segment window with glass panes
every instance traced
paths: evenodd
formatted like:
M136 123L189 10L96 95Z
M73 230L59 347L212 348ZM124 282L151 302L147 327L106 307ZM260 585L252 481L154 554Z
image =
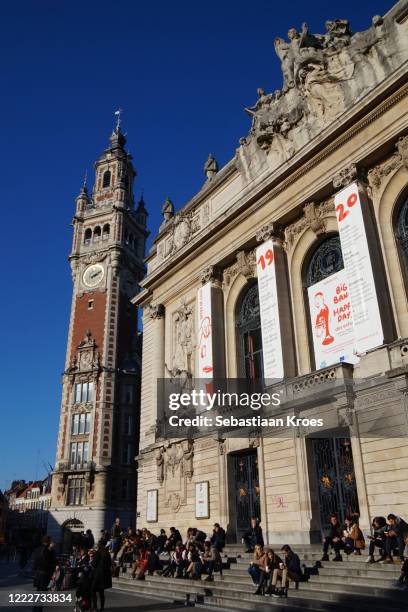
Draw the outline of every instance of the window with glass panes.
M132 453L132 444L128 443L124 445L123 450L123 457L122 459L124 464L129 464L131 463Z
M75 386L74 399L74 403L79 403L92 402L94 395L94 382L84 382L82 383L77 383Z
M88 460L89 445L88 442L75 442L70 444L70 463L72 468L81 468Z
M68 484L68 488L67 505L80 505L84 503L85 499L85 482L83 478L74 478L69 480Z
M122 402L126 404L130 404L133 403L134 399L134 385L129 384L125 384L122 388Z
M89 433L90 429L91 413L87 412L89 413L84 413L72 415L71 430L71 435L85 434Z
M127 415L125 416L124 425L124 434L127 435L132 435L133 433L133 415Z

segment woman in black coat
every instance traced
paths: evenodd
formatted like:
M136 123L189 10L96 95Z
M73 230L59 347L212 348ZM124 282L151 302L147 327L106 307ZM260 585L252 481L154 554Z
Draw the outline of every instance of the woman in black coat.
M91 581L92 605L93 609L97 610L97 596L99 593L100 605L100 611L104 610L105 599L104 590L112 587L112 564L110 554L104 546L102 542L98 542L97 550L92 560L92 567L93 569Z

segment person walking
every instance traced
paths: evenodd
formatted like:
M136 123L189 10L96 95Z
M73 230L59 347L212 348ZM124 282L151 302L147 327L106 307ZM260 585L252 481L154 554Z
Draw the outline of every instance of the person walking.
M92 606L93 611L97 611L97 597L99 594L100 608L103 612L105 603L105 589L112 588L112 564L110 555L102 541L100 541L97 546L97 550L92 560L92 569L93 567L91 582Z
M35 553L33 561L33 585L37 591L46 591L49 583L57 565L57 561L55 553L53 549L51 538L48 536L44 536L41 547ZM41 612L43 608L42 606L34 606L33 611Z

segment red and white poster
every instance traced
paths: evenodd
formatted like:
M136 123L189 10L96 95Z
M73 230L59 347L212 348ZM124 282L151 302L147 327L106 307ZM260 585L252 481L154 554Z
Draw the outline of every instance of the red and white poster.
M282 379L284 375L281 332L279 316L275 261L274 246L272 240L268 240L256 249L257 272L260 307L261 325L264 369L264 379Z
M316 369L324 368L338 362L357 363L359 359L356 355L352 308L345 269L343 269L308 288L309 309L310 311Z
M211 284L207 283L199 288L197 297L198 305L198 378L212 378L213 376L212 329L211 294Z
M357 184L353 183L335 195L335 206L345 270L350 294L353 313L354 331L356 348L358 352L364 352L382 344L384 338L374 278L360 198Z

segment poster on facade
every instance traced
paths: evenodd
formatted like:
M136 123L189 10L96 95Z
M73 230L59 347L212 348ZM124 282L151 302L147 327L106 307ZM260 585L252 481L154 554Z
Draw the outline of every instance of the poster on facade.
M383 331L372 266L359 192L357 183L353 183L335 195L335 206L344 263L350 294L353 316L355 343L357 352L365 352L383 343Z
M353 316L346 273L344 269L308 287L308 298L316 368L320 369L340 362L357 363L359 359L356 354Z
M147 490L147 499L146 518L147 522L157 522L158 518L158 490L157 489L153 490Z
M211 378L213 377L212 328L211 295L211 284L207 283L199 288L197 297L198 305L198 378Z
M197 519L210 517L209 508L209 481L204 481L202 482L196 483L195 488L196 510L196 517Z
M260 309L262 340L264 371L264 379L268 380L273 379L282 379L284 375L282 347L281 333L279 316L275 261L274 248L272 240L268 240L256 249L256 259Z

